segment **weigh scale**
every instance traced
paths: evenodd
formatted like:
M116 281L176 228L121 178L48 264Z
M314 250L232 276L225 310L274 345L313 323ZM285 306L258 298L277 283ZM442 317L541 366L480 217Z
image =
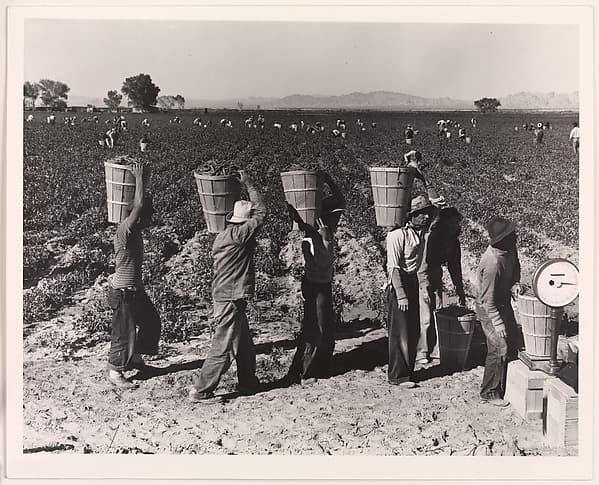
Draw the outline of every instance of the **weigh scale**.
M574 301L579 293L579 275L578 268L568 260L560 258L555 258L542 263L534 273L532 288L535 295L542 303L550 307L551 354L549 358L532 356L523 351L519 351L518 358L531 370L540 370L550 375L557 375L560 370L562 363L557 357L557 348L559 336L561 309Z

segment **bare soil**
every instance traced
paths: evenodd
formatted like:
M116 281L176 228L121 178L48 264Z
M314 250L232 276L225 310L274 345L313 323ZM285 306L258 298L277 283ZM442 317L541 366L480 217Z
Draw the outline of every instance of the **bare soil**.
M90 453L307 454L430 455L574 455L577 449L552 449L544 446L541 421L527 423L510 408L500 409L478 401L484 351L480 334L475 335L467 370L452 373L439 365L422 368L415 374L419 387L404 390L387 383L387 339L375 303L385 279L376 243L368 238L356 238L349 227L342 226L338 232L339 254L336 280L343 289L343 321L338 327L332 376L310 385L283 386L280 380L288 369L294 351L300 303L299 281L290 275L273 282L280 288L274 300L253 305L252 328L256 345L258 375L266 389L250 397L235 394L236 376L235 364L225 376L217 392L226 398L224 403L210 406L188 402L187 395L192 373L200 368L210 344L209 330L186 342L161 345L159 355L146 359L156 370L152 375L132 374L140 388L121 391L106 381L107 335L83 335L75 324L78 311L103 293L107 281L101 277L93 288L81 295L78 303L48 322L38 322L24 330L24 452ZM301 263L297 233L280 254L289 271ZM194 253L192 239L171 266L179 279L186 260ZM465 250L464 267L470 295L476 259ZM198 309L198 317L208 318L209 307ZM445 301L456 301L450 292Z

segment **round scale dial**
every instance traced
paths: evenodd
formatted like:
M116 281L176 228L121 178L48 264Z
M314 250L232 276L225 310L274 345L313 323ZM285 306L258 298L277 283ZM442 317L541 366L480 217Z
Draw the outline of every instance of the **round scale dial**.
M546 305L552 307L562 307L567 305L574 301L578 295L579 289L579 275L578 268L570 261L563 259L550 259L539 266L535 272L533 279L533 290L537 298Z

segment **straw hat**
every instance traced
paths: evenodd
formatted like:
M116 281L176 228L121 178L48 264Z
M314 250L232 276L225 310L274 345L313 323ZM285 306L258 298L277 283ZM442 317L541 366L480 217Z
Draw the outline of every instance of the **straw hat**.
M411 217L422 211L426 211L430 210L433 206L428 198L422 195L420 195L411 200L411 205L410 210L407 217Z
M502 217L495 217L486 225L486 229L489 235L489 243L492 245L497 243L516 230L516 224Z
M232 223L242 223L247 221L251 219L251 214L253 207L252 202L244 200L237 200L234 205L233 211L228 213L225 218L227 222Z

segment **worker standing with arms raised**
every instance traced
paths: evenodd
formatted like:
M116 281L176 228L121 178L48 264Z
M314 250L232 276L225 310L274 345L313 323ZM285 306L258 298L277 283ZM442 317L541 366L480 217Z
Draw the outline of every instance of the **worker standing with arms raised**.
M316 228L304 222L294 207L288 204L288 210L291 217L306 234L302 242L302 251L305 263L305 269L301 287L304 300L304 315L301 326L297 349L286 379L291 383L311 384L319 378L326 377L329 373L335 345L335 326L336 318L333 307L332 285L335 256L335 243L334 236L341 216L345 210L345 200L341 191L329 174L324 172L324 180L333 193L322 201L321 218L316 220Z
M209 352L200 371L192 375L193 383L188 396L191 401L206 404L219 403L223 400L214 394L222 376L229 368L234 358L237 363L238 391L243 394L250 394L258 390L259 382L255 375L256 363L256 355L246 315L247 299L253 296L255 288L255 275L254 256L257 245L256 236L263 224L266 214L266 210L261 196L245 172L240 171L240 182L246 186L250 201L240 200L235 202L233 212L226 215L227 228L216 236L212 251L214 262L214 275L212 289L214 316L216 327Z

